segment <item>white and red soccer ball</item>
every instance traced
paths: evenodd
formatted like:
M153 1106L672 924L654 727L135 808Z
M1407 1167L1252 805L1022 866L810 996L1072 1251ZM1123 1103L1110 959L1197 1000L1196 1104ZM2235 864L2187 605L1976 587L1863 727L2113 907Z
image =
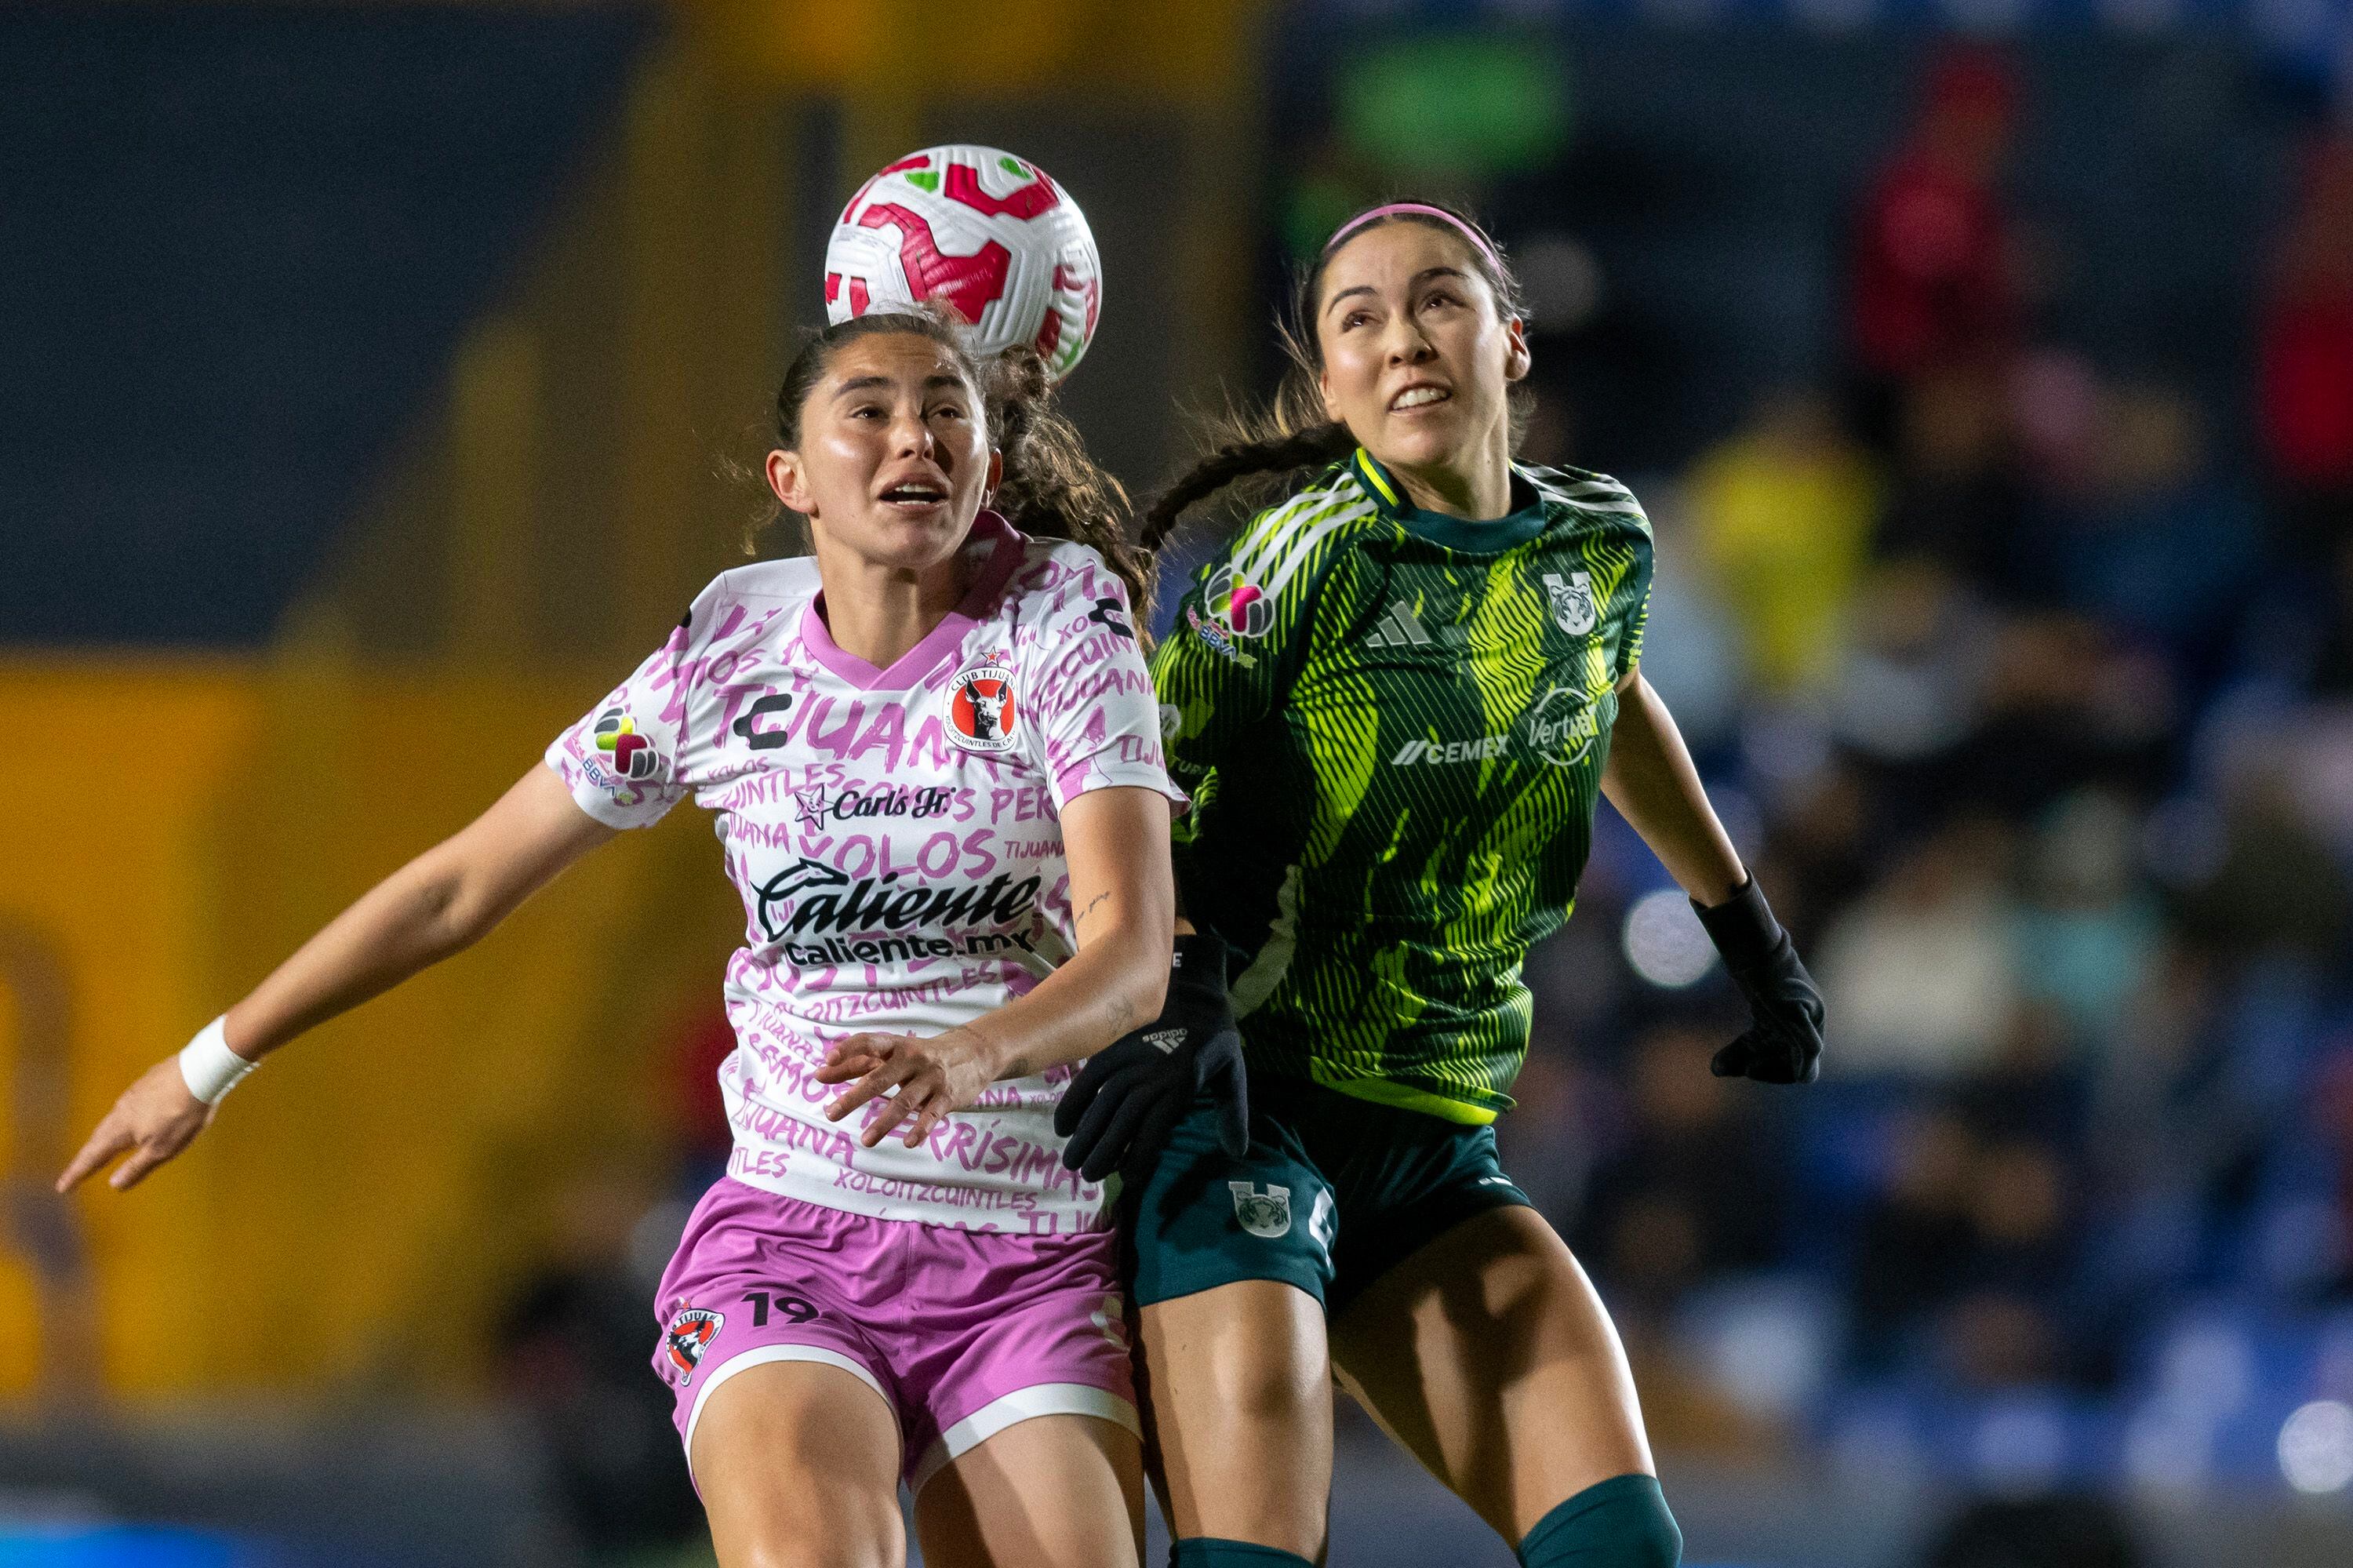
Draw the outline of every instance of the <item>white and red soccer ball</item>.
M986 355L1023 344L1034 347L1057 380L1074 367L1092 339L1101 307L1101 263L1088 224L1074 200L1037 165L995 148L957 143L926 149L893 162L865 183L844 208L829 241L824 267L828 319L836 323L869 312L941 299L974 327L974 349Z

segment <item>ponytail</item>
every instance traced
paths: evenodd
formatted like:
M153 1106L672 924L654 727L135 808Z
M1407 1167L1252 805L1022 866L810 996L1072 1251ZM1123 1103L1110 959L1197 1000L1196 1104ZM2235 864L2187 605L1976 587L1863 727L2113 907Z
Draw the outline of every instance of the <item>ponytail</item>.
M1347 456L1357 444L1345 425L1331 420L1285 432L1270 418L1259 422L1267 428L1254 433L1247 428L1234 431L1155 499L1144 518L1141 543L1145 552L1155 552L1176 525L1186 510L1237 482L1254 476L1286 475L1307 466L1322 467Z
M1126 587L1136 621L1147 620L1152 581L1149 557L1128 543L1124 527L1132 507L1123 484L1091 458L1077 429L1056 406L1044 361L1033 349L1018 346L997 355L985 366L986 397L994 444L1004 458L1002 475L993 505L1018 528L1029 535L1073 540L1094 549Z

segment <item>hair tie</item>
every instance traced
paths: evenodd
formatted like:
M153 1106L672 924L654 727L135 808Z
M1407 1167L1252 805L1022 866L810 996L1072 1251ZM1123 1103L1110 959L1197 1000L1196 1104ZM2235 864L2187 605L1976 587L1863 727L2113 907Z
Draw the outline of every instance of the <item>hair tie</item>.
M1400 202L1380 206L1361 214L1343 224L1328 239L1321 253L1328 256L1347 236L1375 220L1399 215L1417 215L1438 218L1461 234L1484 259L1499 279L1509 275L1490 242L1477 229L1462 218L1441 207L1417 202Z

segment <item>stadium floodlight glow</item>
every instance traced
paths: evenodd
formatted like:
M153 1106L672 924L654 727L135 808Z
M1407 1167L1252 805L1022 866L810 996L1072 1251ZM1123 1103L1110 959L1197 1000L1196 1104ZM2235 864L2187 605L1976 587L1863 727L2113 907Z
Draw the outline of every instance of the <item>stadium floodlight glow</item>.
M1677 889L1662 889L1644 895L1633 904L1626 916L1622 938L1625 956L1638 976L1651 984L1672 991L1689 987L1703 979L1716 961L1716 955L1687 897Z
M2335 1399L2308 1403L2294 1412L2283 1425L2277 1440L2277 1457L2284 1479L2298 1492L2316 1496L2341 1491L2353 1483L2353 1407Z

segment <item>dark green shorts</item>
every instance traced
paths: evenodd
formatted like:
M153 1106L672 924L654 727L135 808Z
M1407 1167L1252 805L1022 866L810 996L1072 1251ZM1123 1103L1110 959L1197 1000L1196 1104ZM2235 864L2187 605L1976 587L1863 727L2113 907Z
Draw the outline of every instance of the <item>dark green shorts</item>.
M1308 1292L1333 1316L1409 1254L1474 1213L1529 1202L1499 1169L1493 1127L1461 1125L1414 1110L1375 1104L1293 1078L1259 1075L1250 1080L1252 1144L1247 1158L1232 1160L1219 1147L1217 1108L1206 1099L1197 1104L1177 1128L1153 1177L1123 1204L1132 1298L1142 1307L1244 1279L1282 1280Z

